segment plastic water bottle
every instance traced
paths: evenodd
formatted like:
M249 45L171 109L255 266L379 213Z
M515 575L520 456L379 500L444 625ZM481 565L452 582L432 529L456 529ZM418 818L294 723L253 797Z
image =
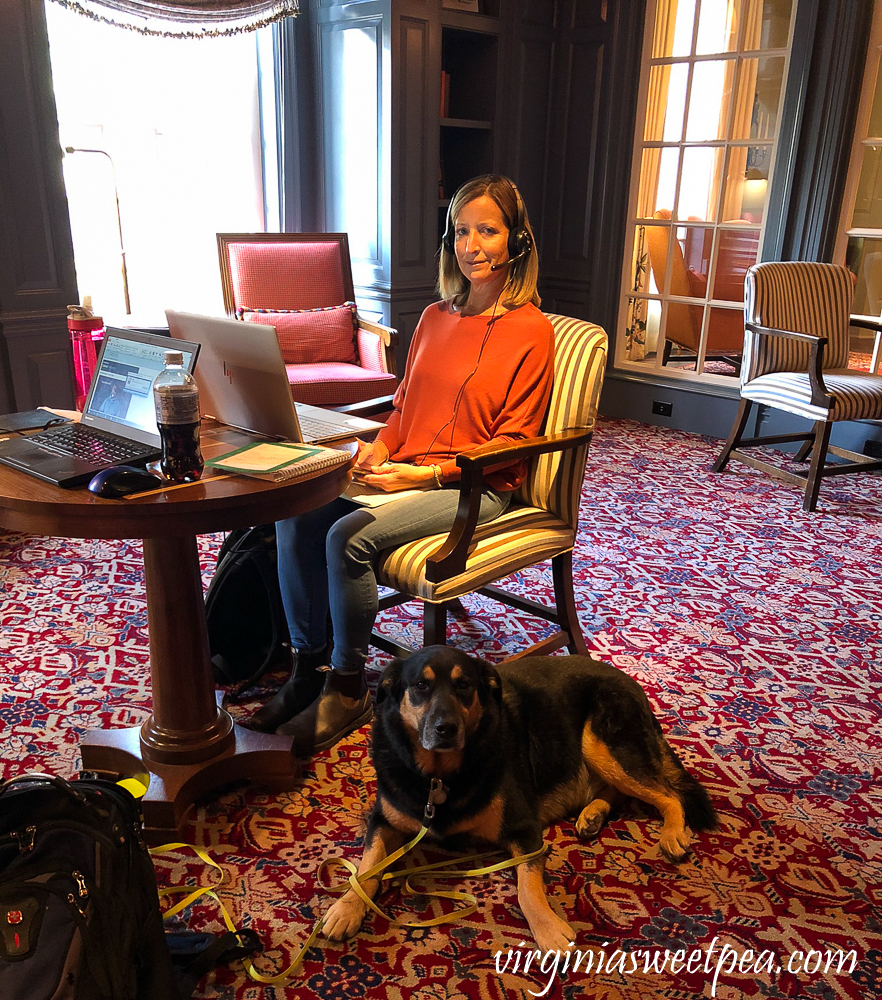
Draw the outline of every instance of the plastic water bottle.
M76 391L75 400L76 409L81 410L87 397L96 365L97 348L106 333L102 317L92 314L90 297L86 296L82 305L68 305L68 326L71 343L75 387Z
M165 369L154 380L153 388L157 423L162 442L161 472L165 478L180 483L193 482L200 478L204 465L200 444L200 416L198 387L195 380L183 367L183 355L177 351L165 351Z

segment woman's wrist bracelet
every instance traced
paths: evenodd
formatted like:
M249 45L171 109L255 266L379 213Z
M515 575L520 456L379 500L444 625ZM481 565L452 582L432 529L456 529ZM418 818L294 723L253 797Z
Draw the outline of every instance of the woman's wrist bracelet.
M438 489L442 489L441 470L438 465L433 465L431 466L436 486Z

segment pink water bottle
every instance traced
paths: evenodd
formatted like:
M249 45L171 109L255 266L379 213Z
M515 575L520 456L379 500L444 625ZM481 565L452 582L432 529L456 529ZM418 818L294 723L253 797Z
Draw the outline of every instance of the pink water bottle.
M77 410L82 410L89 390L96 366L97 354L97 345L105 337L105 329L102 317L92 315L90 299L86 297L83 305L68 306L68 328L70 334L76 395L75 404Z

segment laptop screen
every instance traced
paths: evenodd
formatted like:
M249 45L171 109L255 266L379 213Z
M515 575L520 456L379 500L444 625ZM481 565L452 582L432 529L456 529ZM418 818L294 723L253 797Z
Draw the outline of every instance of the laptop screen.
M182 351L185 370L192 372L198 352L198 345L138 331L108 328L103 343L82 416L83 423L147 444L158 445L159 439L152 388L154 379L165 368L165 352L171 350Z

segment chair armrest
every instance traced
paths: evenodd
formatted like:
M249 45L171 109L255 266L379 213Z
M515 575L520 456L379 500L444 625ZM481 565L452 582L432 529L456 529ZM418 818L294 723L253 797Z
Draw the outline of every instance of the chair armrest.
M882 331L882 316L874 316L853 314L849 318L849 325L863 329L873 330L878 332Z
M746 331L761 335L799 340L810 344L810 352L807 369L810 381L811 393L811 404L829 409L834 404L834 398L828 393L823 378L823 352L828 342L828 338L806 333L771 328L748 322L745 326Z
M547 435L499 445L488 444L456 456L456 461L462 472L459 501L456 517L446 540L426 561L426 579L435 584L464 571L477 522L486 467L508 461L513 462L536 455L567 451L589 443L593 435L593 427L569 429Z
M491 465L503 462L513 463L536 455L573 448L590 441L594 427L570 428L547 435L501 444L487 444L456 456L456 462L465 474L466 470L483 469Z
M398 333L396 329L366 319L359 315L357 317L358 327L378 336L386 347L394 347L398 341Z
M361 334L377 337L379 341L379 349L376 360L380 365L380 370L397 376L396 349L399 339L397 330L379 323L373 322L357 316L358 330L358 338L360 345L362 341ZM366 358L362 356L363 367L374 369L375 365ZM362 349L359 346L359 354L362 355ZM373 353L369 348L369 352L373 357ZM370 341L366 338L364 344Z
M758 324L750 323L746 323L745 327L748 331L762 335L787 338L800 340L811 343L817 343L822 346L827 344L828 338L812 334L767 327Z
M332 408L337 412L359 417L369 417L392 409L393 395L380 396L369 400L337 406Z

